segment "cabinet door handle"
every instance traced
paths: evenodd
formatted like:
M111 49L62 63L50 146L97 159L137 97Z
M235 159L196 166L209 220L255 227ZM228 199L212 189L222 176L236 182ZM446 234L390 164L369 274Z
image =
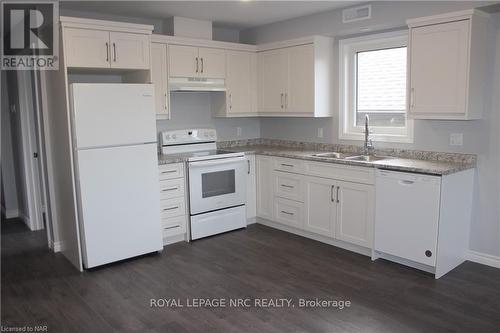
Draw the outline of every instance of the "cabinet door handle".
M229 108L232 109L232 93L230 93L229 96Z
M177 225L173 225L165 227L164 226L164 230L167 230L176 228L180 227L180 224L175 224Z
M204 60L205 59L201 58L201 73L205 72L204 71Z
M333 184L331 187L331 202L335 202L334 195L334 191L335 187Z
M106 62L109 62L109 43L107 42L105 43L106 47Z
M416 89L412 88L410 90L410 106L412 109L415 105L415 90Z
M289 188L293 189L294 187L294 186L283 184L279 185L282 187Z
M247 169L247 174L250 174L250 170L251 172L250 167L250 160L247 160L248 170Z
M195 58L196 66L196 73L200 72L199 71L199 60L198 62L199 58L197 57Z
M114 58L114 62L118 61L117 60L116 44L113 42L113 46Z
M284 105L283 100L284 95L285 94L281 93L280 102L281 100L281 107L283 110Z
M281 213L282 213L292 216L295 214L290 212L284 211L282 209Z
M337 186L336 195L336 202L338 203L340 202L339 197L339 192L340 186Z
M175 207L164 208L163 211L167 211L174 210L179 208L179 206L173 206Z
M165 174L174 173L178 171L176 170L165 170L167 171L163 171L160 173Z
M163 192L173 191L178 189L178 187L170 187L172 188L168 188L162 189L162 193Z
M167 111L168 107L168 93L165 93L165 103L164 107Z
M288 108L288 93L285 93L285 108Z
M293 165L289 164L287 164L281 163L281 166L290 167L295 167Z

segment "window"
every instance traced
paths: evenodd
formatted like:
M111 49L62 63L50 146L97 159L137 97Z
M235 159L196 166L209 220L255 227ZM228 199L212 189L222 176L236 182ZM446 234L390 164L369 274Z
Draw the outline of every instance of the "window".
M412 142L413 122L407 118L406 88L407 76L407 32L393 32L341 40L339 44L340 50L340 124L340 139L364 140L364 132L365 116L368 115L370 121L371 137L376 141L401 142Z

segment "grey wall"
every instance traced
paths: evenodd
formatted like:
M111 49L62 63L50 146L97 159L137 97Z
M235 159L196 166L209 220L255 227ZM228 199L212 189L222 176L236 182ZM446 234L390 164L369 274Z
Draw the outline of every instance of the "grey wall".
M488 39L489 57L487 65L489 69L485 94L486 107L483 119L474 121L414 121L414 144L390 144L376 143L378 147L397 146L415 149L472 153L479 154L474 193L473 219L471 229L470 248L476 251L498 256L500 252L500 150L499 146L500 116L500 106L498 94L500 88L500 14L494 14L492 21L494 26ZM342 24L341 11L337 10L281 22L240 32L241 41L262 43L288 39L317 34L322 34L344 38L350 34L359 34L362 27L369 27L373 29L372 33L381 29L392 29L404 26L404 22L408 18L448 12L461 9L476 7L479 3L463 2L419 2L378 2L373 4L372 20ZM322 119L273 118L261 120L261 136L267 138L285 139L337 143L362 144L358 141L344 141L338 139L338 116ZM464 133L464 146L449 146L449 133ZM318 127L324 128L324 138L317 138ZM338 83L331 94L338 97ZM339 54L337 45L334 53Z
M210 106L210 93L191 93L184 92L180 93L175 93L171 94L171 120L161 120L157 121L157 128L159 132L165 130L192 128L216 128L219 140L228 140L254 138L260 137L260 122L258 118L213 118ZM240 137L237 136L237 127L242 127L242 132Z

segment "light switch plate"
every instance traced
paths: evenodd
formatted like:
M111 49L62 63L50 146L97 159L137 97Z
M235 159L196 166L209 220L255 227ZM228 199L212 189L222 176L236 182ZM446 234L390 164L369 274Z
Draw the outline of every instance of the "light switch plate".
M452 146L462 146L463 144L463 133L450 133L449 145Z
M323 130L323 128L318 128L317 133L317 137L319 138L323 138L323 133L324 135Z
M242 128L241 127L237 127L237 135L239 138L242 134Z

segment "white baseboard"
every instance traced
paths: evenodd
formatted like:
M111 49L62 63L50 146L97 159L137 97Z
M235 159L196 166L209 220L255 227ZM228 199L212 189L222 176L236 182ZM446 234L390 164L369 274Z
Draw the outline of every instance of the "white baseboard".
M252 218L247 218L247 225L254 224L257 222L257 217L250 217Z
M53 250L54 253L61 252L62 250L62 246L63 246L62 242L56 242L52 241L50 242L49 243L49 248Z
M6 210L3 206L2 209L2 213L5 215L6 219L16 218L20 217L20 213L18 209L8 210Z
M471 250L470 249L466 255L466 259L469 261L481 264L486 265L497 268L500 268L500 257Z

